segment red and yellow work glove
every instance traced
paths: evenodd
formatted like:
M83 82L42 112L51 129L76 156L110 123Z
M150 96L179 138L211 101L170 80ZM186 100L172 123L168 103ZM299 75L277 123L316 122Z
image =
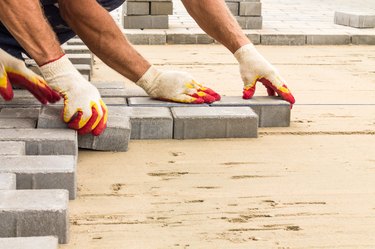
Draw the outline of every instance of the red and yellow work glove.
M24 62L8 54L4 50L0 49L0 94L7 102L13 99L14 93L13 95L12 85L17 85L26 89L30 92L43 104L52 103L57 102L60 98L59 94L51 89L47 84L44 79L33 72L25 66Z
M247 44L237 50L234 54L240 65L240 71L242 79L244 83L243 98L248 99L252 98L255 92L256 88L256 84L259 80L266 88L269 96L275 96L276 93L283 99L289 102L291 106L296 102L292 94L289 90L286 85L286 81L282 78L276 68L273 67L255 48L253 44Z
M96 136L101 134L105 130L107 121L107 108L100 95L97 89L81 75L69 60L66 55L65 55L60 58L44 65L40 67L40 70L45 79L51 87L53 89L57 91L63 96L64 100L63 118L64 122L68 123L68 127L77 130L80 135L91 133Z
M161 71L157 70L154 66L151 66L136 84L143 88L150 97L157 99L177 102L186 103L196 104L209 103L220 100L221 96L214 91L201 85L195 81L193 77L188 73L184 72L172 71Z

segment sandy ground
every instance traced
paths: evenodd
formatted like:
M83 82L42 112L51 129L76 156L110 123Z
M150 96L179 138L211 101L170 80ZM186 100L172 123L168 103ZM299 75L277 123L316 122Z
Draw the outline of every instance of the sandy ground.
M65 249L168 248L375 248L375 152L375 46L351 46L323 47L259 47L260 51L283 73L298 102L293 109L291 128L260 129L259 139L132 141L128 153L103 153L80 150L78 169L78 199L70 203L71 237L70 244L59 247ZM146 57L161 68L182 69L193 73L199 79L225 95L240 95L242 85L235 59L220 46L210 45L206 46L141 46L137 47ZM94 79L124 80L97 60ZM265 94L260 85L258 95Z

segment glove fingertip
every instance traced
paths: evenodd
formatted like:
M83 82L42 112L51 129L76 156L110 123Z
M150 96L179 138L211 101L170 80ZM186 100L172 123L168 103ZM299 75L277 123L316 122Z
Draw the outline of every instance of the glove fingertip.
M107 126L107 120L108 114L107 109L104 103L103 102L104 106L102 106L103 116L96 128L92 131L92 135L94 136L98 136L102 134L106 128Z

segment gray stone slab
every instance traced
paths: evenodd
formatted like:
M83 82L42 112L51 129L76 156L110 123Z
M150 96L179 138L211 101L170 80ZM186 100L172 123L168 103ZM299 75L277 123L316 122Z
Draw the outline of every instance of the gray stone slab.
M37 99L28 97L23 97L25 98L14 98L10 101L6 101L2 99L4 98L0 98L0 107L14 107L23 108L36 107L40 107L41 105L41 104Z
M101 94L101 97L127 97L127 94L125 89L114 89L100 88L102 89L98 89L100 94Z
M103 97L102 99L104 103L108 106L126 106L127 104L126 98L124 97Z
M62 47L64 50L66 54L90 54L91 52L87 46L85 45L63 45Z
M131 125L129 117L115 116L109 115L106 130L99 136L94 136L90 134L79 136L78 140L78 144L79 148L103 151L127 151L131 133Z
M67 124L63 122L61 115L62 110L62 106L58 105L50 105L42 107L42 108L39 115L37 126L38 129L63 129L61 128L68 129Z
M68 205L68 192L65 190L2 190L0 194L0 237L18 237L41 236L54 236L58 237L59 243L68 243L69 228Z
M17 189L64 189L68 190L70 199L75 199L76 195L76 156L0 156L1 164L0 173L14 173L17 177Z
M123 14L126 15L149 15L150 13L150 2L146 1L142 2L132 2L126 1L124 5L123 6Z
M130 97L129 99L128 97L128 102L129 106L135 106L154 107L179 107L183 106L190 107L205 106L209 106L206 104L194 104L180 103L164 101L153 99L149 97Z
M234 16L238 16L239 14L239 3L235 2L226 2L227 6L228 6L229 10L232 14Z
M0 118L0 129L12 129L31 128L35 128L36 126L36 121L35 119L13 118Z
M26 118L37 119L39 115L40 109L40 107L36 107L34 108L2 108L0 111L0 118ZM21 92L19 91L14 91L17 92Z
M337 35L319 34L310 34L306 35L306 44L309 45L347 45L351 43L351 39L350 35Z
M213 103L212 102L211 106L234 106L232 107L241 106L247 106L252 108L259 118L259 127L288 127L290 124L290 119L291 111L289 103L277 97L256 96L251 99L246 100L241 97L237 96L222 96L221 100Z
M348 26L356 28L374 28L375 26L375 14L373 13L369 13L349 12L344 12L337 11L334 15L334 23L340 25Z
M258 117L252 109L248 107L198 107L194 108L184 107L174 107L171 109L174 120L174 138L179 139L219 138L253 138L257 137Z
M0 238L0 249L58 249L58 240L56 237L48 236L44 236L42 237L26 237L4 238Z
M255 16L257 17L249 16L235 16L235 18L242 29L260 29L262 28L263 20L261 16Z
M170 44L209 44L214 43L214 39L210 37L210 36L204 33L199 33L192 31L187 31L183 33L176 33L172 31L167 31L167 43Z
M0 155L25 155L26 153L25 147L25 142L20 142L22 141L17 142L11 141L2 141L4 142L0 142Z
M151 15L172 15L173 13L173 4L174 3L165 1L161 2L156 2L151 1Z
M300 34L265 34L261 35L261 44L264 45L305 45L306 43L306 35Z
M173 139L173 119L169 108L163 107L124 107L126 108L118 107L109 107L109 111L110 115L125 116L130 118L131 126L131 139Z
M127 32L125 33L126 37L132 44L137 45L163 45L167 43L167 37L165 32L161 33L156 31L151 32L151 31L146 32L148 33L143 32L131 33ZM141 30L135 30L138 31L143 31Z
M0 173L0 191L3 190L15 190L16 188L16 175L12 173ZM0 247L1 249L1 244Z
M92 84L98 89L125 89L125 83L122 81L91 81L91 85Z
M89 65L91 68L93 65L93 60L91 52L90 54L68 54L67 56L72 63L74 64Z
M375 35L352 35L352 44L359 45L375 45Z
M169 26L168 20L169 21L168 15L160 15L156 16L146 15L144 16L124 16L124 28L127 29L167 29Z
M22 141L26 143L26 155L78 155L77 140L77 136L76 132L72 130L54 129L0 129L0 141Z
M262 6L263 5L259 2L240 2L239 9L239 15L242 16L261 16Z

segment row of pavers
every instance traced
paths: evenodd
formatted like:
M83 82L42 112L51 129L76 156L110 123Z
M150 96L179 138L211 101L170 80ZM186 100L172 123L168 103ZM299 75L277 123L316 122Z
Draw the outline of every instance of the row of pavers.
M78 147L96 150L127 151L130 139L173 139L244 137L257 137L258 126L289 126L290 118L290 107L288 103L277 98L257 97L252 100L243 100L239 97L223 97L222 101L209 105L187 105L149 99L141 89L128 90L121 82L104 83L95 81L109 108L108 128L99 138L91 135L78 136L76 132L67 128L60 119L62 104L42 106L29 94L23 90L15 90L16 98L11 102L0 101L0 237L7 237L0 240L0 248L13 248L9 246L24 240L31 240L33 245L43 241L49 241L52 246L38 248L56 248L57 238L59 243L68 243L69 234L68 199L75 199L77 190L76 173ZM55 236L51 237L23 238L31 236ZM23 237L16 239L9 239L9 237Z

